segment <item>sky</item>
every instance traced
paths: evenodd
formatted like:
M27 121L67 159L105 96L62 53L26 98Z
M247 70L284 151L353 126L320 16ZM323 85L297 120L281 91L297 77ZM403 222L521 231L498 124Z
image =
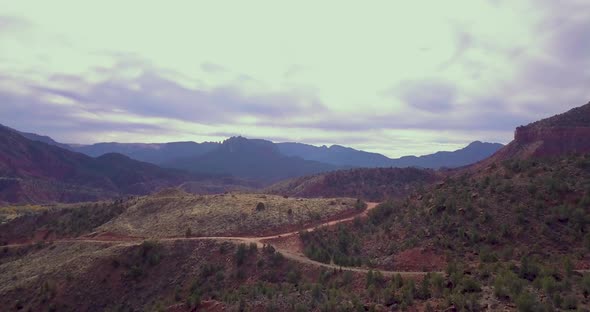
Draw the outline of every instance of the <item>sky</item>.
M23 131L40 133L65 143L126 142L220 141L234 134L278 142L293 141L317 145L339 144L395 157L458 149L475 140L506 143L512 139L515 127L588 103L590 93L590 0L572 0L330 1L258 1L130 1L61 1L0 0L0 123Z

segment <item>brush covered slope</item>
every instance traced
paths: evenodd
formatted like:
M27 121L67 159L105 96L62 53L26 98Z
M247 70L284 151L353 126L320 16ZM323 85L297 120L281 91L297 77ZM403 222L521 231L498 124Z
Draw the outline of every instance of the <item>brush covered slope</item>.
M404 200L383 203L370 213L368 220L359 220L348 226L341 226L302 234L304 252L309 257L326 263L334 262L349 266L367 265L389 270L430 271L451 269L458 276L446 295L447 302L464 307L470 295L475 297L478 307L499 308L525 301L533 307L532 311L544 311L567 310L573 307L588 308L590 304L586 296L590 290L590 276L573 271L590 269L590 154L541 160L514 160L492 165L473 174L462 174L449 178L424 192L417 193ZM461 288L464 278L472 279L477 288L466 290ZM485 292L486 288L495 295Z
M342 170L283 181L271 186L264 191L268 193L309 198L316 197L346 197L361 198L367 201L375 201L379 202L387 199L403 197L414 191L434 182L442 178L443 174L434 170L413 168L372 168L368 169L356 169Z
M109 232L131 236L148 237L174 237L183 236L187 231L196 236L224 236L247 235L258 236L268 234L285 232L290 229L296 230L310 224L318 223L331 217L356 212L356 200L351 198L302 200L295 198L285 198L281 196L256 194L224 194L199 196L190 194L174 189L169 189L150 196L138 198L120 215L97 229L99 231Z
M384 310L386 305L375 303L389 301L390 305L396 302L395 292L406 295L418 287L413 280L399 278L392 282L380 274L371 274L371 279L367 281L367 275L361 273L324 269L291 261L270 247L262 248L225 242L205 241L187 241L167 242L146 241L138 243L124 244L53 243L10 249L0 254L0 307L5 311L215 311L364 311L368 309Z
M175 186L185 181L194 181L205 180L207 177L174 170L164 169L151 164L140 162L119 154L107 154L94 158L40 142L27 139L17 132L5 127L0 127L0 202L15 203L29 202L29 203L86 201L119 196L126 194L146 194L162 187Z
M590 275L586 273L590 266L590 156L586 149L587 136L585 132L589 111L587 105L567 113L532 124L519 130L513 142L490 159L469 168L454 172L442 181L410 195L406 199L386 202L370 212L368 220L357 220L351 225L323 229L301 235L305 254L313 259L325 262L335 262L350 266L368 265L391 270L445 270L450 281L444 294L445 304L437 307L443 309L453 306L457 310L502 310L537 311L586 310L590 309ZM519 131L530 131L539 134L532 143L524 139ZM554 138L556 133L568 139L561 141Z

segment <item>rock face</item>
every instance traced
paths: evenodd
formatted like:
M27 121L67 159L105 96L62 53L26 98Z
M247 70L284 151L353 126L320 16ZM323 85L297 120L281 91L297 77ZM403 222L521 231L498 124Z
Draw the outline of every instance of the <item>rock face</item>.
M554 156L568 154L590 153L590 125L587 127L559 127L541 128L519 127L515 133L515 142L521 145L536 146L531 152L533 157Z
M506 159L515 158L525 159L531 158L561 156L562 155L590 153L590 103L573 109L565 113L561 114L535 122L525 126L518 127L515 132L514 140L509 144L500 150L489 159L482 162L484 164L488 164L495 161L501 161Z

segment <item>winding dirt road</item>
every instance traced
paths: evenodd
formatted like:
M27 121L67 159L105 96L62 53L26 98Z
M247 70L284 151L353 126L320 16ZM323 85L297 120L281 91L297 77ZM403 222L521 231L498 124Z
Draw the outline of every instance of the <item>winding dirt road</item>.
M363 273L367 273L371 269L356 267L343 267L338 265L319 262L308 258L300 251L293 248L284 247L275 245L270 242L271 240L288 238L294 236L298 236L301 231L306 231L311 232L323 227L327 227L342 223L349 222L357 218L362 218L367 217L368 213L378 205L378 203L367 203L367 208L358 214L348 217L323 223L318 225L305 228L297 231L293 231L269 236L255 237L221 236L195 237L174 237L155 239L156 241L163 242L188 241L199 240L211 240L224 241L249 244L254 243L260 248L266 245L271 245L286 258L301 263L325 268L342 270ZM107 239L100 236L100 233L93 233L88 236L78 238L54 240L53 243L71 243L75 242L80 243L108 243L127 246L140 245L146 238L114 238L110 237ZM388 276L399 274L403 276L421 276L430 273L442 273L440 272L434 272L390 271L379 270L383 275ZM16 244L1 246L4 247L17 247L31 245L31 243Z

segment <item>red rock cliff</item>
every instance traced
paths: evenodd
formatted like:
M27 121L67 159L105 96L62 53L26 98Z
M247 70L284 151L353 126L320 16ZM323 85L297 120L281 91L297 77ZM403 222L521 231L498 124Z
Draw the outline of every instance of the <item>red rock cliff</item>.
M520 127L516 129L514 143L523 148L528 147L531 154L529 156L537 157L562 155L582 153L590 153L590 127L552 127L546 128L524 127Z

